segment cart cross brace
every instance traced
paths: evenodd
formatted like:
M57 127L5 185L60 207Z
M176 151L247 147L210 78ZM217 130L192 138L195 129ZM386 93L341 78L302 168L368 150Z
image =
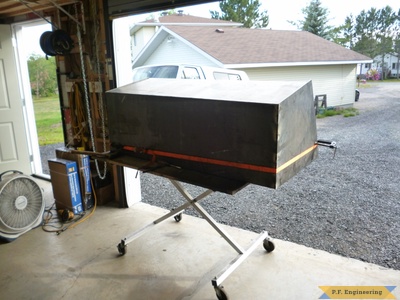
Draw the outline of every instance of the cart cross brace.
M274 245L268 235L268 232L265 231L261 233L248 249L242 248L214 219L198 202L215 192L209 188L196 197L192 197L185 187L179 182L173 179L169 179L173 185L187 201L187 202L138 230L137 230L123 238L117 247L120 254L123 255L126 253L126 246L133 241L151 229L156 225L173 216L178 223L181 219L182 213L187 207L193 207L225 240L238 254L234 259L230 261L227 265L217 276L213 278L211 282L216 292L218 299L222 293L226 296L221 285L224 280L255 250L258 245L262 243L266 251L269 252L273 251Z

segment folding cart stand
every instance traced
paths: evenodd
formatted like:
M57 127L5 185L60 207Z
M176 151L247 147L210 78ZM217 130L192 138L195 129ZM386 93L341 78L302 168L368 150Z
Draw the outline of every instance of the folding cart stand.
M126 251L126 245L155 225L170 217L174 217L178 223L181 219L183 210L190 206L197 210L203 217L239 254L212 282L219 299L228 299L220 284L254 251L256 245L262 242L266 252L274 251L274 245L269 238L267 232L263 232L250 248L245 250L235 242L222 230L211 216L197 203L214 191L232 194L248 184L255 184L276 189L310 163L317 157L317 131L313 95L312 82L218 81L147 79L111 90L106 93L109 137L119 156L110 157L111 164L126 166L168 178L188 202L121 240L117 250L123 255ZM209 190L193 198L178 181L203 187Z
M264 249L268 252L272 252L275 248L274 244L271 240L266 231L262 232L249 248L245 250L237 243L227 233L198 202L213 193L214 191L210 189L205 191L196 197L192 197L181 183L175 180L170 179L171 182L187 201L186 203L157 219L151 223L123 238L117 247L120 254L123 255L126 253L128 244L152 228L156 225L173 216L176 222L180 222L182 218L182 212L190 206L194 208L225 240L238 254L219 274L212 279L212 284L215 290L218 299L229 299L221 284L255 249L262 241Z

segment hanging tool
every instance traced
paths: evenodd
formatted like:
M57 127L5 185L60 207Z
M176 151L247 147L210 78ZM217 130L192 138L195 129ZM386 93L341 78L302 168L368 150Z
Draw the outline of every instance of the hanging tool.
M335 158L336 151L338 147L337 146L336 142L334 141L318 140L317 140L316 144L320 146L328 147L332 149L334 149L334 153L333 158Z

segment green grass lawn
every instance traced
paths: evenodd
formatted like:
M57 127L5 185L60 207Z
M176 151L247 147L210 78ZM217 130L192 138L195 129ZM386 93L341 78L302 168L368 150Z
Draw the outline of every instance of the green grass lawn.
M51 97L45 97L37 99L33 99L35 115L37 130L38 131L39 145L42 146L50 144L60 143L64 142L62 125L60 108L60 104L58 96Z
M351 117L355 116L359 114L358 110L355 108L347 108L345 109L330 109L324 110L321 112L317 114L317 118L323 118L338 115L342 115L345 117Z

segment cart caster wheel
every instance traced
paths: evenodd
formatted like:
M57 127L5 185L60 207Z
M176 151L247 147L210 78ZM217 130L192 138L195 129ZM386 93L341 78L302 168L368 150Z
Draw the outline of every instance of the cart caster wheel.
M118 251L119 252L121 256L125 255L127 251L127 246L126 246L124 241L121 241L118 245L117 247Z
M265 240L264 238L263 245L264 249L268 252L272 252L275 248L275 247L274 243L270 240L266 238Z
M179 214L175 216L174 217L174 218L176 222L180 222L182 219L182 213Z
M214 287L216 295L218 299L219 300L227 300L229 299L228 296L225 291L223 287L224 286L216 286L218 287Z

